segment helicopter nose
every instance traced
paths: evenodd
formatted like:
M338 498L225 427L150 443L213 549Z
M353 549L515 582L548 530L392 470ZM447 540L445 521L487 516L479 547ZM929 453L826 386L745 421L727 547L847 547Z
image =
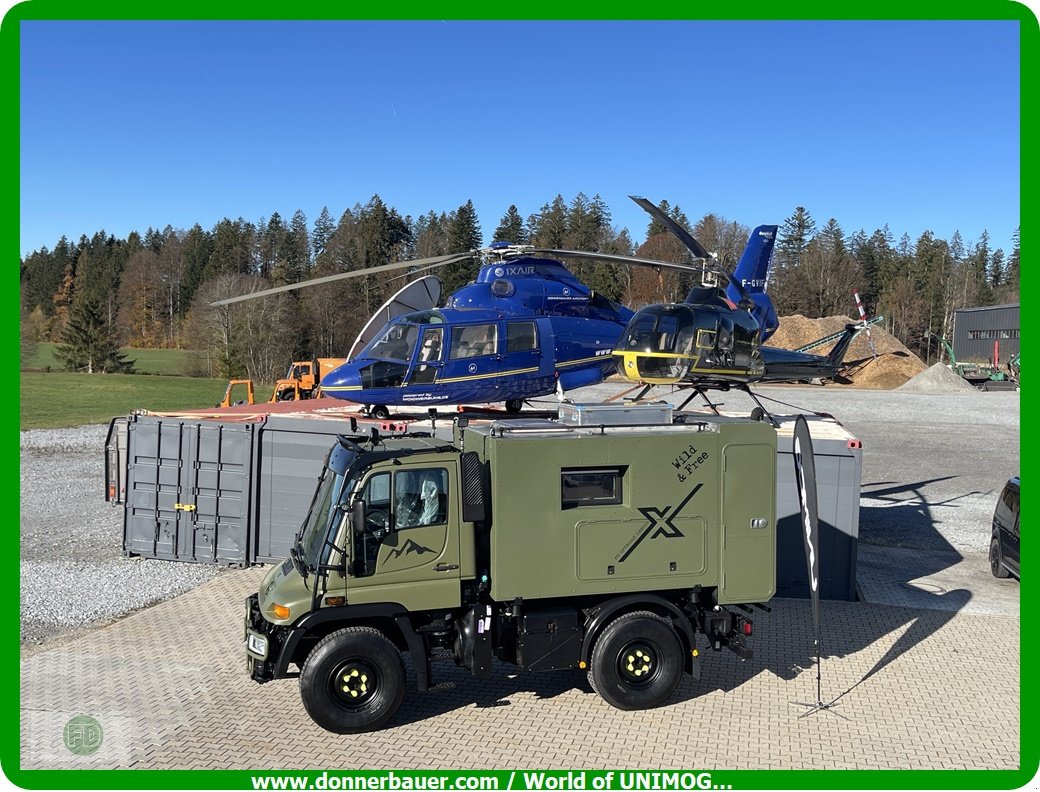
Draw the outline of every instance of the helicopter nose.
M350 398L350 394L362 390L360 373L356 365L349 362L334 369L323 377L320 384L323 392L335 398Z

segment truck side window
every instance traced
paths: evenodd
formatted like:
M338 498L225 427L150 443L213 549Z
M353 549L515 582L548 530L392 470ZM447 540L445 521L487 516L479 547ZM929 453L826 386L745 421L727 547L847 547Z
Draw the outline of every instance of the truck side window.
M354 575L361 577L371 575L375 570L375 563L379 546L391 527L391 477L389 473L379 473L370 477L356 498L364 501L366 505L365 530L354 537Z
M622 503L622 483L624 468L570 468L561 470L561 509L568 509L583 506L617 505Z
M443 524L447 518L447 470L443 468L399 471L395 475L395 501L394 522L397 529Z

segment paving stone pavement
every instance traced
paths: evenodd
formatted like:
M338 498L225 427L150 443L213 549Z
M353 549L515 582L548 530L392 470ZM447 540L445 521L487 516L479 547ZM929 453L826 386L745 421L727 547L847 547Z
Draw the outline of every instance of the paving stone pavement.
M620 712L600 700L580 672L525 673L499 664L491 681L475 680L449 661L435 664L436 680L450 684L425 695L417 693L410 667L407 699L389 727L374 734L335 736L312 724L303 709L294 679L258 686L246 677L242 643L242 602L263 575L261 568L222 575L190 592L94 631L23 656L21 682L22 768L111 767L152 768L738 768L1017 768L1020 729L1019 664L1020 627L1017 613L977 612L871 603L823 602L823 699L839 698L835 711L801 718L803 702L816 700L808 602L775 599L772 612L755 617L754 659L742 664L732 653L702 650L702 680L685 679L669 704L648 712ZM91 738L63 728L78 713L93 716L104 731L103 748L86 758L65 749L66 741Z

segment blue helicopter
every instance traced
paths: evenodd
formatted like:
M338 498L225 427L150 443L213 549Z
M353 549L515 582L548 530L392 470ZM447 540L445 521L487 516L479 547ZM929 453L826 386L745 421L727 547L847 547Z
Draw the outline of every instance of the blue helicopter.
M476 280L452 294L439 308L440 283L429 274L407 285L378 310L351 349L347 362L326 375L320 383L323 394L362 404L367 413L381 419L389 416L388 406L431 406L464 403L503 403L507 412L518 413L527 399L555 393L562 398L565 392L600 382L618 370L614 347L635 313L595 292L579 280L559 259L571 258L617 262L703 274L700 267L622 255L542 248L498 242L482 250L400 262L305 281L213 303L218 305L342 279L406 269L410 275L476 257L482 264ZM753 288L764 280L775 234L760 233L764 226L752 234L736 271Z
M443 307L436 307L441 287L436 277L427 275L407 285L377 312L356 341L347 362L323 377L320 390L326 395L363 404L367 413L380 418L389 417L388 406L504 402L507 412L519 413L526 399L566 391L602 381L616 370L612 347L633 315L631 310L594 292L565 267L560 257L613 261L694 272L686 265L620 255L549 249L498 242L487 248L457 254L405 261L299 282L216 302L217 306L351 277L367 276L405 269L409 275L473 258L483 262L476 280L453 293Z

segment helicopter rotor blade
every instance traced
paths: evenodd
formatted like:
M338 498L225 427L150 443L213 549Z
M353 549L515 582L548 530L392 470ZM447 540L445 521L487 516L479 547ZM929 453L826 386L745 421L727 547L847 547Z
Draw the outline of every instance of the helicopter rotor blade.
M562 258L579 258L604 261L610 261L659 268L665 268L689 272L700 272L701 268L677 263L609 253L536 248L524 252L526 253L544 254Z
M431 264L417 268L401 274L388 278L388 282L391 282L406 278L438 268L452 262L440 262L442 263Z
M735 285L742 297L741 302L753 305L753 301L745 286L727 269L721 266L718 262L689 232L657 206L644 197L636 196L629 196L633 201L664 226L684 244L697 257L709 262L709 267L720 274L725 275L730 282Z
M479 255L476 250L464 253L453 254L403 261L320 277L254 292L210 303L212 307L220 306L308 287L351 278L373 275L384 272L408 268L429 269L469 259Z
M634 196L629 196L633 201L670 231L698 258L709 260L714 260L710 253L684 228L662 210L644 197Z

